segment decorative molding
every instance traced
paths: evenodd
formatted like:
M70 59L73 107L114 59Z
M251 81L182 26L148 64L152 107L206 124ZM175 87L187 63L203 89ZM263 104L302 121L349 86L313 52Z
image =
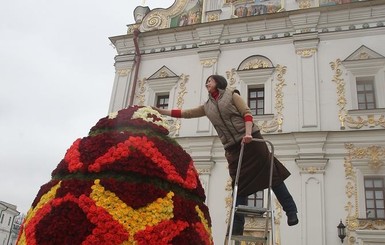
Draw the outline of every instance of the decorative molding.
M229 71L226 71L226 76L229 81L230 81L229 86L231 88L235 87L236 79L234 77L237 73L235 68L233 68Z
M346 220L348 243L350 245L354 245L357 239L356 234L356 230L381 230L385 229L385 220L379 220L359 219L358 195L357 172L357 168L363 168L354 162L362 162L365 160L366 165L376 173L380 167L384 165L383 160L385 157L385 147L377 145L373 145L366 147L357 147L351 143L345 143L345 148L348 152L344 162L346 185L345 184L347 201L345 208L347 215Z
M201 65L204 67L209 68L207 67L212 67L217 61L216 57L215 59L209 59L201 60Z
M131 71L131 69L127 68L123 69L117 69L116 71L119 76L122 77L128 76L128 75Z
M207 14L207 22L211 22L220 20L220 13L217 11L213 12L211 12Z
M280 225L281 224L283 209L281 205L277 199L275 197L275 210L274 215L275 233L275 240L273 244L276 245L280 245L281 243Z
M137 23L135 24L128 25L127 32L127 34L133 34L135 29L139 29L140 25L140 24Z
M177 108L181 110L184 103L184 96L187 92L186 84L189 78L189 75L186 75L182 74L179 81L179 87L180 91L178 93L177 104Z
M166 66L162 66L161 68L148 78L148 80L151 80L163 78L178 78L178 76L172 71L167 67Z
M270 66L273 64L268 64L268 67L253 69L245 69L241 70L242 68L247 67L246 64L252 60L256 61L262 59L254 59L256 57L252 57L253 59L247 59L241 63L238 70L233 69L226 72L227 75L227 79L230 79L232 85L235 83L234 74L238 74L241 80L247 84L251 84L255 83L256 79L262 81L266 81L275 71L276 75L277 83L274 89L275 93L275 104L276 114L272 116L270 115L266 115L263 117L258 116L258 120L256 122L261 131L265 133L269 133L277 131L282 133L283 117L283 107L284 109L283 100L284 96L283 91L283 87L286 86L284 75L286 74L287 67L278 64L275 68ZM263 120L264 117L266 119L270 117L272 118L269 120Z
M304 49L298 50L297 49L296 54L302 56L300 57L307 58L313 56L317 51L317 49L315 48L311 48L307 49Z
M385 57L378 53L368 48L363 44L360 48L355 51L347 58L342 62L343 66L355 76L367 76L373 75L377 73L385 67Z
M263 235L263 231L265 230L266 220L265 222L265 217L254 217L250 216L252 217L245 217L245 221L244 230L245 235L251 235L255 236L259 234L257 233L262 233L258 235ZM269 222L269 226L268 228L270 231L271 227L271 222Z
M259 55L255 55L245 59L240 65L237 71L252 70L267 68L272 68L274 67L271 61L267 58L263 56Z
M340 129L343 130L345 129L345 123L347 112L345 107L347 103L345 93L345 82L343 78L342 77L343 71L342 73L341 64L342 64L340 59L338 59L334 62L329 63L334 73L332 81L336 83L337 85L337 104L339 107L339 115L338 113L340 124Z
M265 68L269 67L269 63L263 60L258 59L254 59L256 60L253 60L245 64L243 68L240 70L245 70L256 69Z
M379 126L385 128L385 117L384 115L380 115L376 116L373 114L369 114L371 115L363 115L355 117L355 118L349 115L346 116L346 123L349 128L356 129L360 129L365 126L372 128Z
M266 223L265 217L245 217L245 227L244 234L246 235L261 236L259 233L264 232ZM281 239L279 231L280 229L279 227L281 223L282 215L282 207L279 202L275 197L273 201L275 204L274 213L275 235L275 245L281 244ZM229 224L231 212L233 196L232 198L232 181L230 177L226 182L225 190L228 194L225 199L226 219L226 223ZM271 223L269 218L269 231L271 228Z
M332 81L337 84L337 104L339 107L339 113L340 129L344 130L346 126L353 129L360 129L365 126L370 128L379 127L385 128L385 117L383 109L367 110L350 110L348 111L345 107L347 103L345 88L345 82L342 77L343 71L341 66L343 63L339 58L334 62L330 62L331 67L334 72ZM350 64L344 62L344 64Z
M345 206L345 210L347 211L346 224L348 241L349 245L353 245L355 241L354 232L358 227L358 192L356 170L352 165L352 161L355 157L352 153L351 149L354 148L353 144L345 144L345 147L348 151L348 155L344 158L345 175L346 183L345 187L346 191L347 202Z
M173 16L176 16L177 14L182 12L185 7L188 3L188 0L178 0L180 1L176 1L172 7L167 9L153 9L155 10L149 12L144 18L140 26L140 31L149 31L159 29L163 29L169 27L169 24L168 19Z
M276 119L276 121L278 125L278 132L282 132L283 118L283 107L284 109L283 101L284 95L283 90L282 92L284 86L286 86L284 76L286 73L287 68L286 66L282 66L278 64L276 67L276 78L278 81L275 88L275 93L276 91L275 98L275 108L277 112Z
M277 119L273 117L273 120L265 120L263 121L257 120L257 124L261 131L265 133L271 133L277 131L278 127L279 129L279 124Z
M301 169L301 173L316 174L323 174L325 171L325 169L329 159L323 158L318 159L312 158L305 159L301 158L303 159L296 159L297 166Z
M384 161L380 160L385 158L385 148L377 145L373 145L366 147L356 147L352 144L346 144L345 147L349 150L349 154L350 154L356 159L366 159L368 160L367 165L374 171L378 171L379 168L384 165Z
M211 173L211 168L198 168L197 166L197 171L199 175L207 174L210 175Z
M199 0L195 2L187 0L178 0L169 8L165 9L161 9L157 8L149 12L143 19L139 27L141 32L170 28L171 27L175 27L176 23L172 23L174 19L179 17L183 14L189 13L192 8L196 8L192 13L195 15L188 15L188 21L176 24L179 26L183 26L197 24L201 23L204 6L204 0ZM197 4L193 7L192 4Z
M211 173L212 168L214 167L215 163L211 161L209 162L204 162L194 161L194 165L196 168L199 175L210 175Z
M230 214L232 206L232 181L229 177L226 183L225 190L227 194L227 197L225 197L225 201L226 217L226 223L229 224Z
M139 80L138 83L138 92L136 96L137 104L141 106L143 106L145 102L146 92L146 86L145 86L147 82L146 78L142 79L144 80Z
M180 77L179 82L179 89L178 96L176 102L177 107L178 109L182 109L184 102L184 97L187 92L186 84L189 78L189 75L184 75L183 73ZM170 128L170 134L172 134L174 136L179 135L179 133L181 126L181 119L171 119L169 120Z
M343 62L352 61L357 61L373 59L379 60L383 60L385 57L382 55L370 49L364 45L363 45L355 51L344 60Z
M299 3L299 8L302 9L306 9L312 7L311 1L309 0L300 0Z
M363 219L358 219L358 229L361 230L385 230L385 220L381 220Z
M169 76L166 71L161 71L159 75L159 77L164 78Z

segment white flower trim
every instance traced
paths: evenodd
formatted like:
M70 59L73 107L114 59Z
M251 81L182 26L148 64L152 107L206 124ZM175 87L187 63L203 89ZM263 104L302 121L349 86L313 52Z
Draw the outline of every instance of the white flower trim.
M150 107L143 107L134 112L132 119L139 119L139 118L147 122L152 123L159 126L166 128L168 131L170 128L170 127L168 123L165 119L158 111L154 110ZM162 120L154 121L154 119L150 117L149 119L148 114L154 114L156 117L161 119Z
M113 119L117 117L118 113L116 110L115 112L113 112L109 113L108 117L109 119Z

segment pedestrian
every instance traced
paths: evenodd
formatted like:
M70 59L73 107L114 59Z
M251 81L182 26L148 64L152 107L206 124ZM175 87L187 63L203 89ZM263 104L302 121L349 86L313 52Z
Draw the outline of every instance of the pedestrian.
M229 172L232 179L233 188L235 179L241 147L241 143L244 143L244 151L242 165L239 179L236 205L247 205L249 195L269 187L269 172L270 162L269 158L270 152L265 142L260 142L252 141L253 138L262 139L258 126L253 123L253 118L250 109L239 94L239 91L227 88L227 81L223 76L217 75L212 75L207 78L205 85L209 94L209 98L204 104L192 109L181 110L177 109L170 110L154 107L160 114L178 118L193 118L207 116L210 121L213 125L225 149L225 156L228 162ZM284 182L290 173L279 160L274 157L274 163L272 185L272 190L286 213L288 226L292 226L298 224L297 207ZM233 235L243 235L245 219L243 214L236 214L234 218Z

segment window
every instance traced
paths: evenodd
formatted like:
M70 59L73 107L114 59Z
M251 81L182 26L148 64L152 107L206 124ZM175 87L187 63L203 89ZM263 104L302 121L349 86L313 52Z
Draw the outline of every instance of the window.
M385 65L385 57L381 54L363 45L345 59L341 64L347 69L346 78L349 82L347 88L350 87L350 94L348 93L347 99L351 98L351 108L348 114L362 117L366 110L381 109L377 111L383 113L385 106L385 97L381 95L381 91L384 91L385 87L385 75L384 71ZM353 111L357 109L357 113ZM372 110L370 113L374 113Z
M248 197L248 206L251 206L259 208L263 208L264 196L264 192L263 191L259 191L253 194Z
M2 224L4 219L4 214L2 214L0 223Z
M169 95L158 95L156 101L156 107L164 109L167 109L168 107L169 99Z
M8 226L10 226L11 222L11 217L9 217Z
M384 219L385 217L385 203L384 198L385 188L384 183L385 177L380 177L374 176L376 177L365 177L364 182L365 193L366 213L367 218L376 219Z
M376 108L374 88L374 77L357 77L356 80L357 94L358 108L359 110L374 109Z
M250 108L251 112L253 116L258 115L264 115L264 103L265 97L264 88L252 88L248 90L248 105Z

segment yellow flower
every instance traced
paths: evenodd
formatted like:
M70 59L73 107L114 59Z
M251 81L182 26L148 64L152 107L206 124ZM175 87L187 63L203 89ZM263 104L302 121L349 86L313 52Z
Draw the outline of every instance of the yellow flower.
M205 220L204 214L200 209L198 205L195 207L195 211L196 210L201 221L204 226L205 230L210 234L211 234L211 230L208 224L208 222L206 218Z
M164 198L160 198L144 207L134 209L126 204L114 193L104 189L100 184L100 181L95 181L90 197L95 201L96 205L102 207L130 233L131 237L135 235L138 231L143 230L148 226L153 226L158 224L163 221L172 219L174 217L173 212L174 208L172 198L175 195L170 190Z

